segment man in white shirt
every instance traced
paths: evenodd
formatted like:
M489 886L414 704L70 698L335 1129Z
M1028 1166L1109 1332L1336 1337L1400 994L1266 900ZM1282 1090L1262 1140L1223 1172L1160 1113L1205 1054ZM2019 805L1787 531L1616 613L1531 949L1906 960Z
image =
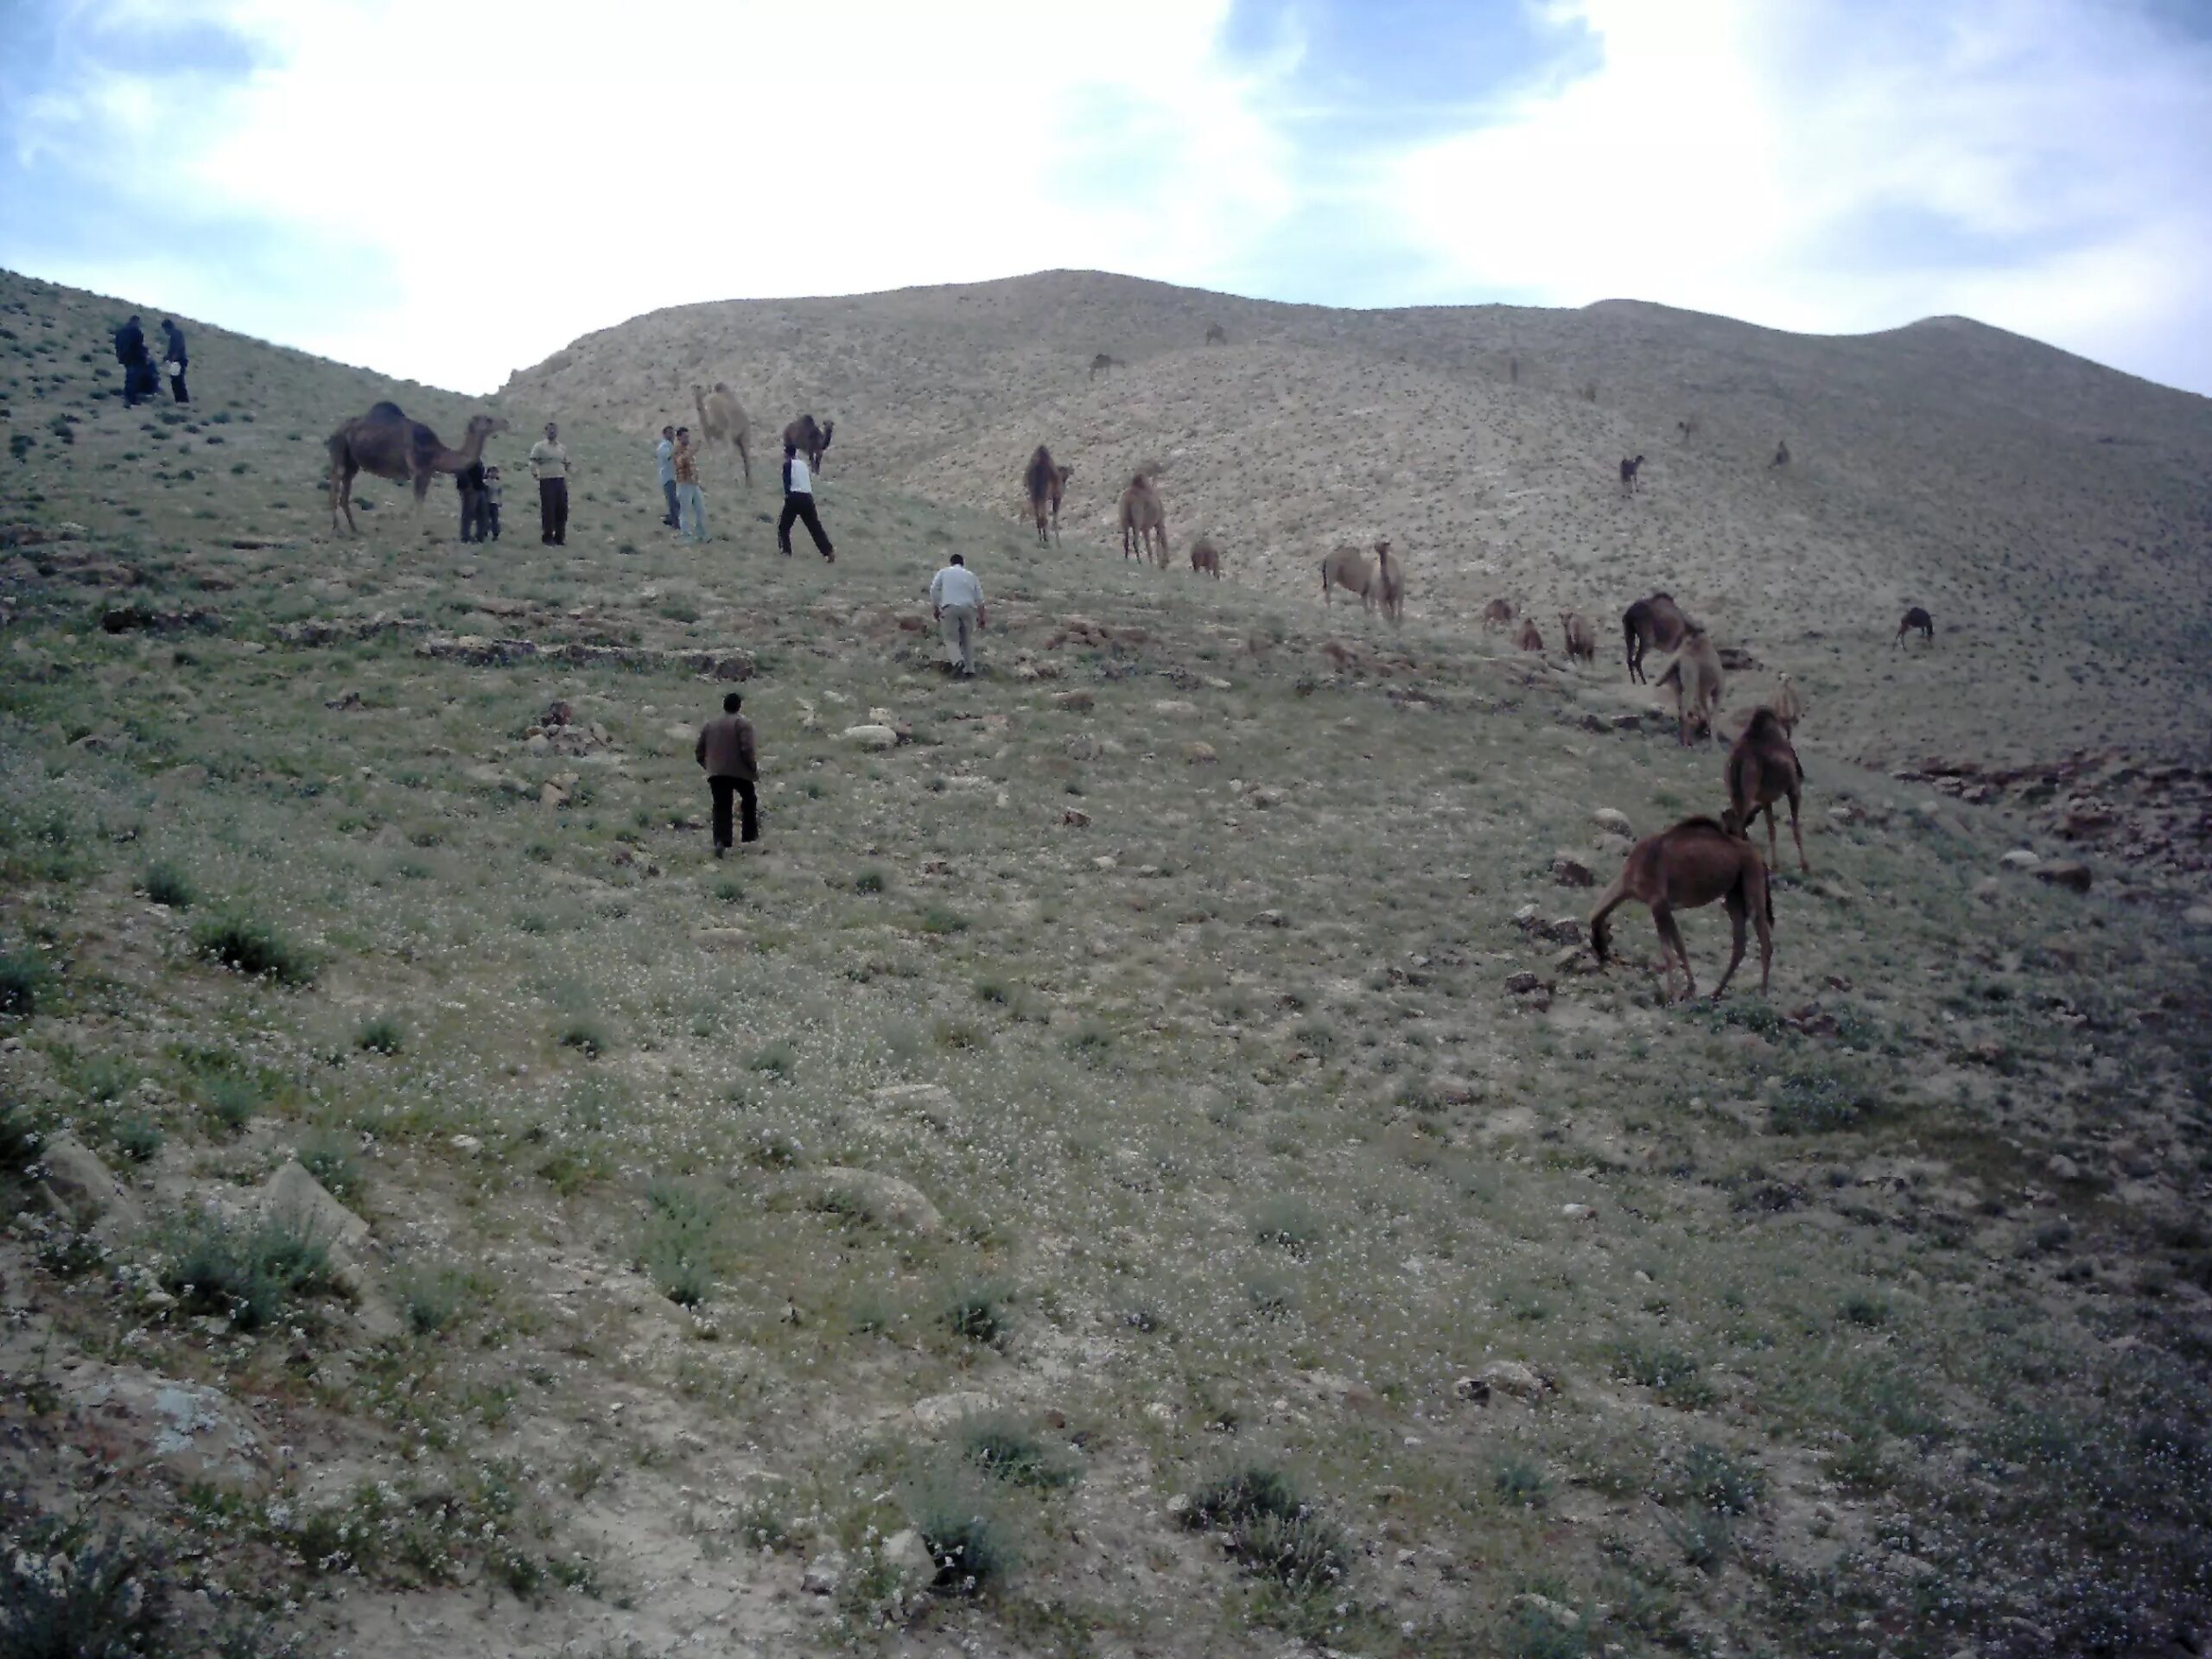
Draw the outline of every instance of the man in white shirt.
M822 524L812 493L810 471L806 458L798 453L795 445L786 441L782 469L785 503L778 525L779 550L786 556L792 555L791 529L794 522L804 522L818 551L827 562L835 563L834 549Z
M950 669L965 677L972 677L975 671L971 631L979 631L987 626L987 614L979 579L965 567L963 555L954 554L949 565L937 572L929 590L934 615L940 624Z
M681 528L676 476L673 461L675 429L672 426L664 426L654 451L660 484L663 489L667 508L664 522L669 528Z

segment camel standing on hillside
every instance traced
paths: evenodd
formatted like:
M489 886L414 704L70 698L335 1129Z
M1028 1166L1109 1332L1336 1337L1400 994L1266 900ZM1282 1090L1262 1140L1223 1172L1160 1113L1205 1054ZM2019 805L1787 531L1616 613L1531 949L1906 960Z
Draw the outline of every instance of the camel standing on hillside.
M1641 454L1632 458L1624 458L1620 463L1620 480L1622 493L1625 495L1635 495L1638 487L1638 475L1645 457Z
M426 424L411 420L392 402L378 402L364 416L344 424L327 440L333 531L336 531L341 509L348 531L359 534L350 506L353 479L362 471L390 481L411 483L416 509L421 509L434 476L459 474L480 461L487 438L509 426L504 418L482 414L471 417L462 447L449 449Z
M1321 563L1320 574L1325 605L1330 602L1333 588L1342 588L1360 597L1364 609L1371 609L1376 594L1376 574L1365 554L1350 543L1339 545Z
M1055 465L1048 448L1040 443L1033 454L1025 473L1025 484L1040 545L1048 544L1047 526L1049 518L1051 543L1058 541L1058 519L1065 485L1072 474L1072 467Z
M1679 650L1657 683L1674 686L1677 702L1679 743L1686 747L1689 742L1688 720L1694 711L1710 740L1718 742L1717 716L1725 690L1725 679L1718 653L1705 631L1694 626L1684 635Z
M1126 366L1122 361L1101 352L1094 356L1090 366L1090 378L1094 379L1101 373L1117 368Z
M1632 682L1649 682L1641 664L1648 651L1671 652L1678 647L1683 636L1694 626L1668 593L1658 592L1633 603L1623 614L1627 667Z
M1561 612L1560 616L1563 647L1572 663L1579 658L1594 664L1596 636L1588 621L1575 612Z
M1745 955L1746 918L1756 925L1761 957L1761 994L1766 994L1770 972L1772 906L1765 868L1731 812L1721 822L1694 817L1635 844L1620 874L1602 897L1589 920L1592 949L1601 966L1608 961L1610 912L1628 900L1649 906L1662 946L1662 972L1669 990L1675 961L1681 964L1686 998L1695 996L1694 973L1673 912L1721 901L1726 908L1732 927L1732 949L1728 966L1712 995L1719 1001Z
M736 397L726 382L716 381L710 395L695 383L691 387L703 443L728 441L739 453L747 488L752 486L748 447L749 421Z
M1724 769L1731 808L1746 836L1754 818L1764 810L1770 830L1770 868L1778 861L1773 803L1786 798L1791 810L1793 836L1803 873L1810 874L1799 823L1800 800L1804 775L1783 724L1770 707L1755 709L1747 726L1732 748Z
M1517 616L1517 607L1513 601L1497 597L1488 603L1484 613L1484 622L1486 629L1507 628L1513 625Z
M1227 345L1229 337L1224 328L1219 323L1212 323L1208 326L1205 334L1205 343L1209 345Z
M1932 644L1933 630L1932 616L1926 609L1916 606L1907 610L1901 620L1893 645L1900 645L1909 632L1918 631L1927 643Z
M834 420L818 425L814 416L808 412L786 425L783 433L783 442L806 457L810 471L817 480L822 475L823 457L830 444L834 429Z
M1804 707L1803 701L1789 672L1780 674L1777 688L1767 706L1772 709L1786 733L1794 736L1795 727L1802 718Z
M1541 653L1544 648L1541 632L1532 618L1523 618L1516 636L1514 644L1517 649L1528 652Z
M1163 505L1155 487L1142 473L1134 475L1119 499L1119 520L1125 560L1133 555L1141 560L1149 551L1160 567L1165 569L1169 556Z
M1391 550L1391 543L1385 538L1373 544L1376 558L1375 578L1375 596L1387 619L1395 626L1402 623L1404 601L1404 581L1402 566Z
M1210 537L1201 535L1192 544L1191 550L1191 563L1194 574L1209 574L1217 582L1220 578L1221 555L1218 548Z

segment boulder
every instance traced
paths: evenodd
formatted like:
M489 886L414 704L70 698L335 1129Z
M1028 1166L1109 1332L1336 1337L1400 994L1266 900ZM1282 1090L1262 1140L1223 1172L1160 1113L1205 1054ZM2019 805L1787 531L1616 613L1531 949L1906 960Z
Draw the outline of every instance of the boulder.
M1475 1380L1495 1393L1503 1394L1533 1403L1556 1389L1548 1379L1525 1363L1510 1360L1497 1360L1486 1364L1476 1376Z
M1559 885L1580 887L1594 887L1594 874L1579 856L1570 852L1560 851L1554 854L1551 867L1553 878Z
M845 728L839 735L841 740L870 750L887 750L895 747L898 742L898 734L891 726L876 723L863 723Z
M41 1149L38 1163L43 1175L42 1192L50 1210L77 1229L84 1231L109 1220L126 1229L140 1220L137 1203L95 1153L66 1133L55 1136Z
M247 1408L219 1389L131 1369L86 1366L67 1371L63 1389L66 1403L91 1421L103 1461L122 1464L137 1460L161 1465L180 1479L233 1489L260 1489L270 1482L267 1450Z
M371 1237L368 1224L342 1204L295 1159L289 1160L264 1182L255 1198L255 1207L263 1217L289 1220L326 1247L334 1265L347 1265Z
M2093 874L2088 866L2077 861L2056 861L2040 865L2032 871L2037 879L2051 885L2064 887L2078 893L2088 893L2092 886Z
M1634 833L1630 820L1618 810L1602 806L1592 812L1592 821L1601 831L1609 835L1632 839Z
M810 1179L812 1200L819 1208L852 1216L879 1225L904 1229L925 1237L940 1236L945 1229L942 1216L927 1198L909 1182L878 1172L831 1166L814 1173Z
M1211 745L1202 741L1192 741L1185 746L1184 753L1186 763L1193 765L1211 765L1217 760L1217 753Z
M1061 823L1067 827L1078 828L1089 827L1092 820L1089 813L1080 809L1070 808L1064 810Z
M2000 862L2005 868L2022 872L2034 872L2042 862L2039 856L2031 849L2022 848L2009 850L2001 856Z
M907 1527L890 1535L881 1544L881 1557L885 1566L897 1577L901 1589L910 1594L929 1586L935 1580L938 1566L917 1529Z
M833 1548L807 1563L802 1575L802 1589L809 1594L826 1597L834 1594L843 1579L846 1568L846 1559L842 1552Z
M925 1398L915 1404L911 1412L917 1424L927 1433L937 1433L967 1418L993 1410L997 1403L992 1395L978 1391L955 1391Z
M1597 1212L1593 1206L1585 1204L1571 1202L1563 1205L1560 1211L1562 1218L1573 1221L1587 1221L1594 1219Z

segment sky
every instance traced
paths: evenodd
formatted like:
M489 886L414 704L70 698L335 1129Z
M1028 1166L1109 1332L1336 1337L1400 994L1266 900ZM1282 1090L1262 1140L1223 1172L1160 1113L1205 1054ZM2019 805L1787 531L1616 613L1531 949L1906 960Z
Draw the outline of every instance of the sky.
M2166 384L2212 391L2212 0L839 0L817 7L556 0L0 0L0 264L423 381L481 393L582 334L669 304L985 279L1053 267L1103 269L1261 297L1354 306L1640 298L1811 333L1858 333L1937 315L1967 315Z

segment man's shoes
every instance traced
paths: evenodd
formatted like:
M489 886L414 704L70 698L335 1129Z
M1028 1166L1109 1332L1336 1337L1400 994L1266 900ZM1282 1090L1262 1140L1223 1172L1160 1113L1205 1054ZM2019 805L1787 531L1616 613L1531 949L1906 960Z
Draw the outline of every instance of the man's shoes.
M727 844L717 842L714 848L714 857L718 860L724 858L730 849Z

